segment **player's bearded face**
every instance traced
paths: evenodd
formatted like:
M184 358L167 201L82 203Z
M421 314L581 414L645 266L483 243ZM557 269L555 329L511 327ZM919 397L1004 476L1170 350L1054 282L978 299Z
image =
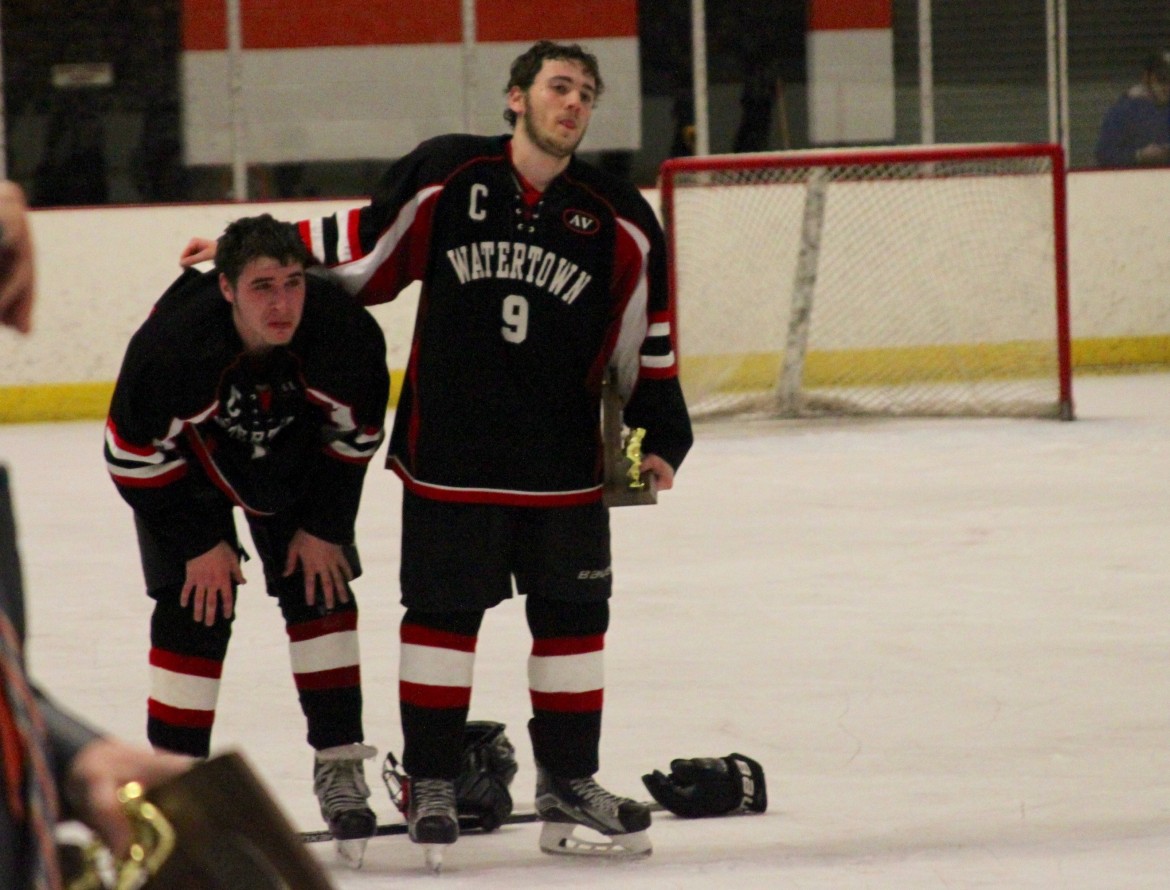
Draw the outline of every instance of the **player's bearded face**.
M232 316L235 327L248 351L256 353L287 344L291 341L300 323L304 307L306 288L304 268L299 264L283 265L275 259L263 257L247 263L234 286L221 273L220 288L225 299L232 304Z
M566 158L574 152L585 134L595 102L596 90L594 79L577 63L559 60L546 61L531 87L525 92L517 91L513 97L515 110L520 114L520 122L528 139L544 152L556 158Z

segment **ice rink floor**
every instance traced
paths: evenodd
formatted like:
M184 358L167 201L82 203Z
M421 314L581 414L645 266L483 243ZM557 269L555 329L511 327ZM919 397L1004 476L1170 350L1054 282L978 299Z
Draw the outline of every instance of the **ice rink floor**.
M606 708L600 780L614 791L645 798L639 776L676 758L745 752L766 767L770 807L766 815L693 821L657 816L652 858L621 864L541 855L534 824L463 838L447 855L440 886L423 867L421 853L402 837L375 838L358 873L338 865L327 845L314 846L339 888L467 887L762 888L1012 888L1165 888L1170 885L1170 376L1077 379L1077 421L901 420L704 426L674 489L655 506L614 512L616 592L607 644ZM0 427L0 456L12 469L31 609L30 655L36 677L66 703L126 739L144 742L148 602L142 590L130 514L104 472L99 422ZM225 672L214 747L242 749L300 828L321 828L311 788L311 756L292 686L280 616L252 563ZM378 465L368 479L358 531L367 574L357 582L368 742L400 753L396 698L398 481ZM530 810L534 775L526 732L528 638L519 601L490 612L480 639L471 717L505 722L522 766L513 786L518 809ZM381 754L368 773L381 820L397 819L378 776Z

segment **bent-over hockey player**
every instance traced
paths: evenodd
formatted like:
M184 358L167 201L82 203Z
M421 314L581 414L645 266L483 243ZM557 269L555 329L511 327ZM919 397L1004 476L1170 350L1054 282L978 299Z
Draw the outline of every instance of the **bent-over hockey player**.
M245 583L233 508L243 511L263 568L268 593L277 600L286 624L293 676L314 754L314 786L325 821L347 856L358 860L376 826L361 762L377 752L364 744L356 602L347 582L361 573L353 531L367 465L382 441L389 387L383 334L370 314L335 284L305 272L312 258L290 227L267 215L236 220L219 239L216 269L203 275L188 269L161 298L129 344L116 385L105 434L105 461L119 492L133 509L147 591L154 601L150 632L151 687L147 720L148 739L157 749L208 757L221 675L236 611L238 585Z
M599 409L604 376L616 369L627 425L645 428L643 471L656 475L658 490L669 489L693 437L677 373L675 315L668 291L664 236L652 209L635 187L586 164L574 156L603 87L596 58L580 47L541 41L514 60L505 94L512 135L493 138L453 135L430 139L390 167L369 204L348 214L298 224L303 240L366 305L391 300L414 279L423 281L415 331L387 463L403 482L401 588L400 708L404 741L403 765L409 777L407 816L411 840L427 845L432 867L458 835L454 789L471 695L476 643L485 611L518 591L526 597L526 616L533 640L527 668L533 716L529 726L538 772L536 806L544 822L540 847L550 853L649 854L650 811L644 804L610 793L596 782L602 721L603 653L612 584L609 515L603 503ZM211 242L194 238L183 253L188 264L213 256ZM580 824L608 836L609 841L582 843L572 832Z

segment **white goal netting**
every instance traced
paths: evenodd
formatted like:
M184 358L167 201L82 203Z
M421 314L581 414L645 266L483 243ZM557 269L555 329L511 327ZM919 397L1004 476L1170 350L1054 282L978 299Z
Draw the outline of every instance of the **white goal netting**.
M678 316L682 380L692 412L697 418L720 413L1050 416L1070 418L1063 169L1059 147L1012 145L816 151L674 159L662 166L662 197Z

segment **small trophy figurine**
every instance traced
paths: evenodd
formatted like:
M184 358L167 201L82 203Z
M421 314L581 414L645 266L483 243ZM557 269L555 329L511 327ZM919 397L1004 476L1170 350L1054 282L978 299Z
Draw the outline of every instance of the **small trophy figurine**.
M643 477L640 468L643 459L642 443L646 430L642 428L624 429L622 422L622 404L612 375L605 380L603 388L602 411L602 437L605 455L605 479L603 491L603 501L608 507L657 504L657 490L654 474Z
M634 428L629 430L626 440L625 457L631 463L625 474L629 480L628 485L630 489L640 490L646 487L646 482L642 480L640 468L642 457L641 444L646 432L644 428Z

